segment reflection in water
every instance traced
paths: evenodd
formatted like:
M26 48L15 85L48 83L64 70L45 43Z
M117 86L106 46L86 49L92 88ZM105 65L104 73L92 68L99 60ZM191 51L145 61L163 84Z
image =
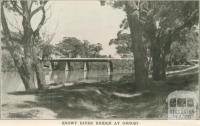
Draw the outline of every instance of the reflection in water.
M109 76L107 71L105 70L100 71L98 70L91 70L86 72L82 69L83 70L65 71L44 71L45 73L45 79L47 84L57 83L70 82L78 82L83 81L94 82L107 81L114 80L118 80L122 77L126 75L130 74L130 72L118 71L114 71L111 76ZM24 86L17 72L3 72L2 74L3 92L21 91L25 90L24 87Z
M84 78L83 76L84 79L88 79L88 71L86 70L84 70Z
M107 71L92 70L92 71L77 70L71 71L60 71L56 70L58 71L45 71L45 77L47 84L54 83L70 82L87 81L97 81L95 82L103 81L107 81L118 80L123 76L128 74L130 73L114 73L110 75L109 76Z

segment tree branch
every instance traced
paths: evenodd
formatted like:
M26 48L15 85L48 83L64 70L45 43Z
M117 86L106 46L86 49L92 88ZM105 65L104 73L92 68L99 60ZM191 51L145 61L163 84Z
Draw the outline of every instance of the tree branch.
M193 11L191 15L184 24L176 28L175 29L173 32L173 34L175 34L179 32L186 27L188 27L191 23L191 21L195 18L196 14L200 11L197 9Z
M126 10L127 14L131 14L137 10L139 10L139 8L136 3L135 1L125 1L125 12Z
M29 12L31 12L32 7L34 0L31 0L30 7L29 8Z
M31 18L37 13L42 10L47 3L47 1L43 1L45 2L41 3L40 7L37 8L31 12L31 14L30 18Z
M23 13L22 9L17 3L17 1L11 1L11 3L14 9L21 15L23 15Z
M4 40L7 46L8 47L13 51L15 50L12 50L13 46L14 46L14 42L16 42L20 44L22 44L21 39L16 37L12 36L8 26L8 23L7 23L4 11L4 6L3 8L4 4L3 6L4 3L2 3L1 6L1 19L2 23L3 33L5 37L4 36L2 40Z
M44 7L43 5L42 10L42 15L43 13L42 18L35 31L34 30L34 34L36 34L37 35L39 31L45 22L46 14Z
M33 16L34 15L40 11L41 9L42 11L42 6L41 6L37 8L31 12L31 19Z
M9 28L8 27L8 26L5 15L4 9L3 5L4 7L4 2L2 2L1 5L1 17L2 27L5 34L6 38L10 38L11 37Z
M193 11L191 15L184 24L176 28L168 34L168 36L164 39L167 40L164 45L165 50L167 50L169 52L171 44L177 39L177 34L182 30L187 27L190 27L192 19L193 21L196 15L196 13L197 15L199 11L197 10L199 9L197 9Z
M11 36L10 31L8 27L8 26L5 15L4 8L4 0L1 4L1 20L3 31L5 35L5 43L8 48L8 50L9 50L11 55L12 55L14 60L15 60L15 57L13 56L14 54L14 49L15 51L14 47L15 49L14 44L14 43Z

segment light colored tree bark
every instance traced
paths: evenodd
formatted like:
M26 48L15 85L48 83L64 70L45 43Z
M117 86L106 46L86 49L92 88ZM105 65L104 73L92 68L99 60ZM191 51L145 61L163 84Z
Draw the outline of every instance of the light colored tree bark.
M42 71L42 67L39 60L37 55L38 51L35 43L37 40L39 36L39 32L41 28L44 24L46 16L44 7L47 2L48 1L40 1L39 7L32 11L32 5L35 3L32 1L26 1L22 0L22 1L7 3L11 4L13 9L22 17L23 34L19 41L21 42L21 47L22 45L24 55L22 56L16 53L15 44L16 41L12 38L10 29L9 29L4 10L5 10L4 6L8 1L3 1L1 5L1 16L3 31L4 35L6 39L6 45L14 61L16 67L24 85L26 90L33 90L37 88L41 89L43 88L45 83L44 76ZM31 24L31 20L34 15L40 11L42 11L42 18L40 22L35 30L33 30ZM36 82L37 80L37 87L35 82Z

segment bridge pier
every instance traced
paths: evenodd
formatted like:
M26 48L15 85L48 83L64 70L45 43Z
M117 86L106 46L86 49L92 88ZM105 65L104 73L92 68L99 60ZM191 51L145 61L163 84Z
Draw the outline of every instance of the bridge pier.
M53 71L53 63L54 62L50 61L49 68L50 71Z
M110 78L113 71L113 66L112 61L108 61L107 66L108 75Z
M84 79L87 79L88 77L89 65L89 63L88 62L84 62Z
M71 68L69 60L67 63L66 61L65 71L71 71Z
M71 71L65 71L66 82L68 82L70 79Z
M84 62L84 71L89 71L89 63L88 62Z
M62 65L65 65L65 72L66 70L68 74L69 74L72 68L71 69L70 63L73 62L83 62L84 64L84 77L85 79L88 78L89 64L87 63L92 62L103 62L107 63L107 69L108 75L110 80L112 80L113 65L112 61L115 60L135 60L132 58L57 58L53 59L42 59L40 60L44 62L48 61L53 62L53 65L48 65L48 67L52 70L53 70L52 67L55 67L56 64L54 63L57 62L55 63L59 62L57 63L61 62L65 62L67 63ZM56 65L59 66L59 65L60 64ZM45 65L44 63L43 65ZM47 65L46 66L47 68ZM63 66L62 67L63 69Z
M55 68L55 62L51 61L50 64L50 70L54 70Z

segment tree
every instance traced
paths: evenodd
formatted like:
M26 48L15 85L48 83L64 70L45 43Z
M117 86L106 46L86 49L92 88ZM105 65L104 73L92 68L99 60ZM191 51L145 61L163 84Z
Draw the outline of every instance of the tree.
M42 30L44 31L41 31L41 35L39 36L41 36L39 42L37 46L39 50L39 54L42 59L48 59L52 57L50 56L56 53L55 46L51 44L52 41L55 35L55 33L51 34L50 34L46 31Z
M75 58L79 56L82 57L101 57L100 52L103 49L101 44L99 43L95 44L91 44L89 41L85 40L82 41L74 37L64 37L62 41L63 42L61 42L57 44L56 45L56 51L57 49L60 53L66 57L68 57Z
M102 48L102 44L99 43L95 44L89 44L91 43L86 40L84 40L83 47L84 47L83 50L84 57L89 57L94 58L103 57L100 55L100 51L104 48Z
M13 61L10 55L6 50L2 50L2 56L1 63L2 71L5 72L15 70L14 62Z
M174 41L171 45L170 50L171 50L169 54L169 65L186 64L188 64L190 60L199 58L198 57L198 48L199 36L197 32L195 27L194 27L190 29L186 29L184 30L180 33L181 35L181 39L178 41Z
M55 48L54 45L52 45L48 43L44 44L43 43L40 47L40 48L42 52L42 59L49 59L54 52Z
M45 6L48 2L45 0L28 1L22 0L10 0L8 1L2 1L1 4L1 17L3 32L4 39L6 47L8 50L14 62L18 72L21 78L26 90L32 90L36 89L36 85L34 81L35 76L36 74L37 85L40 90L44 87L45 82L42 70L42 67L39 60L38 55L39 50L38 50L37 46L39 41L40 35L40 30L44 24L45 23L46 15ZM6 19L6 13L4 13L9 11L18 14L19 17L19 21L21 21L22 28L20 32L16 32L18 37L12 35L13 31L12 32L9 28L8 19ZM35 15L39 13L40 12L42 12L42 17L39 23L36 28L37 29L33 29L32 26L31 21L34 16ZM21 17L22 20L20 20Z
M150 41L151 45L151 53L153 64L153 71L152 75L154 80L161 80L166 78L166 69L167 63L169 58L166 58L169 56L170 52L171 44L176 41L179 41L181 38L180 34L182 30L186 29L187 28L191 28L198 20L198 1L169 1L155 2L151 1L149 5L150 5L150 9L152 13L148 16L149 20L149 22L146 27L146 33L147 37Z
M57 44L56 45L57 51L58 49L61 53L62 54L67 57L74 58L75 58L80 55L81 57L83 48L82 44L83 45L81 41L81 40L78 39L74 37L64 37L62 41L63 42L61 42Z
M122 57L127 57L133 54L131 50L132 46L131 48L131 39L130 34L126 33L119 33L117 37L118 38L112 39L110 40L109 45L114 45L112 44L116 45L116 49L118 54Z
M143 47L147 46L145 47L147 48L143 51L147 54L150 47L150 52L152 59L153 65L152 69L153 71L152 75L154 80L161 80L166 78L166 68L168 60L168 55L170 54L170 50L171 44L181 38L179 33L186 28L191 28L198 20L198 1L134 1L131 7L130 6L130 10L136 11L137 9L141 10L138 13L142 25L138 24L141 27L142 35L140 35L144 41ZM122 24L119 26L124 29L127 29L127 23L129 28L131 31L131 26L129 22L133 22L134 21L129 21L131 16L127 16L127 19L123 19ZM114 7L121 7L121 9L125 3L125 9L125 11L127 7L125 1L114 1L114 4L111 2ZM139 32L138 31L135 35L139 34ZM127 1L126 1L126 3L131 3ZM136 25L135 29L136 31L137 27ZM134 2L135 4L135 10L134 7ZM133 49L134 51L134 47L133 45Z
M124 10L127 16L127 23L129 27L130 31L131 43L132 46L131 51L133 52L134 58L135 79L136 86L140 88L146 87L148 83L148 74L147 57L147 53L145 45L146 41L144 38L145 31L144 27L146 22L146 17L145 13L144 13L147 7L148 3L147 1L142 1L136 0L132 1L131 0L127 1L114 1L108 2L115 8L124 8Z

